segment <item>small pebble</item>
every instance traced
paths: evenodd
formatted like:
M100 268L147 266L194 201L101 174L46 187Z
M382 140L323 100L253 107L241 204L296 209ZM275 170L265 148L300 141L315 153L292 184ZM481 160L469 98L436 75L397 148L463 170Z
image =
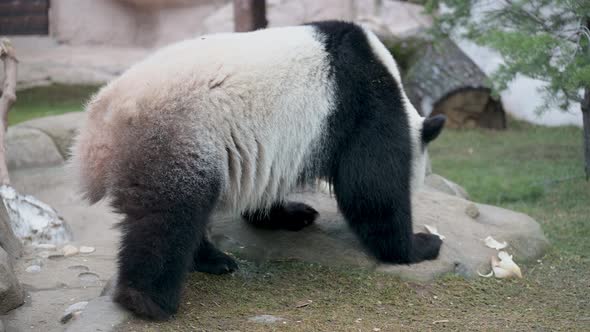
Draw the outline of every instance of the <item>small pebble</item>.
M480 214L479 210L475 204L471 203L465 208L465 213L470 217L474 219L478 217Z
M62 251L65 257L69 257L78 254L79 250L75 246L71 245L67 245L62 248Z
M91 272L83 272L79 274L78 277L82 283L86 285L91 284L95 284L100 282L100 278L98 274Z
M281 317L270 315L259 315L252 317L248 318L249 321L256 323L270 324L279 322L284 321L285 321L285 319Z
M95 248L94 247L86 246L81 246L79 250L80 253L85 254L89 254L94 252L95 250Z
M48 251L42 251L37 254L37 256L38 256L42 258L47 258L49 257L51 253Z
M83 301L70 305L64 312L64 314L60 320L61 323L64 324L71 320L73 318L75 318L80 315L80 313L84 310L88 303L87 301Z
M28 266L25 271L29 273L39 273L41 270L41 266L37 265L30 265L32 266Z
M52 260L54 260L64 258L64 254L59 252L51 254L50 254L48 258Z
M35 249L53 250L56 250L56 245L52 244L36 244L34 245Z

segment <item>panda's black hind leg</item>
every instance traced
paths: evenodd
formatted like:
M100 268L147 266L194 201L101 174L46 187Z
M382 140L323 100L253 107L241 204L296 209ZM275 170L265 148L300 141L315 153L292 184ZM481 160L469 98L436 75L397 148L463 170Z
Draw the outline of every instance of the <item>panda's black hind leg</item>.
M238 265L234 259L218 249L205 237L200 243L199 247L195 252L191 269L191 271L195 271L219 275L233 272L238 269Z
M257 211L245 213L243 214L243 218L249 223L257 228L277 230L278 229L282 229L292 231L298 231L312 224L320 214L315 209L308 205L300 202L290 202L288 201L274 204L269 211Z
M205 237L207 224L220 196L223 176L219 173L219 167L211 162L216 157L200 151L212 151L206 147L195 146L189 132L183 132L184 127L155 127L159 130L138 129L128 131L129 135L123 142L135 142L116 157L124 167L113 168L112 206L125 217L120 225L122 237L118 258L118 278L113 300L142 318L165 320L178 311L183 283L193 262L195 252ZM184 139L193 146L193 150L187 151ZM172 124L179 121L163 121L163 124Z

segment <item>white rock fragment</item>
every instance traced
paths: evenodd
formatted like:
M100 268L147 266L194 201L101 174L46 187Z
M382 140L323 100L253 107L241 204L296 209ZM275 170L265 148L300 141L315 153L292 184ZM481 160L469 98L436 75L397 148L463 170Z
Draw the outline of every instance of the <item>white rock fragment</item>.
M249 321L256 323L270 324L285 321L285 319L281 317L270 315L259 315L252 317L248 318Z
M89 254L94 252L95 250L95 248L90 246L82 246L79 248L79 252L82 254Z
M71 239L71 231L61 216L50 206L29 195L23 195L19 193L13 188L3 184L0 188L0 197L6 208L9 217L9 221L13 229L16 236L25 242L34 244L41 243L53 243L58 244L66 242Z
M62 251L65 257L69 257L78 254L79 250L75 246L71 245L67 245L62 248Z
M493 255L491 259L492 265L492 269L496 278L508 278L515 277L522 278L522 274L520 269L518 265L513 261L512 256L504 251L500 251L497 258Z
M424 227L426 231L430 234L438 236L441 240L444 240L445 238L445 236L441 235L438 231L436 227L430 225L424 224Z
M33 265L29 266L24 270L28 273L39 273L41 270L41 266L37 265Z
M500 250L506 248L508 245L506 241L500 242L496 240L491 236L489 236L484 239L484 241L485 245L490 248L497 249L495 250Z

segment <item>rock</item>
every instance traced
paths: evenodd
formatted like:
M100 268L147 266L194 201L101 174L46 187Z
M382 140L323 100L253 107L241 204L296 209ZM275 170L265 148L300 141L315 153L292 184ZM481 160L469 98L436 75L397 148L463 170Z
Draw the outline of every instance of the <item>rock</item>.
M61 216L52 207L33 196L20 194L12 187L8 185L1 185L0 192L9 217L11 226L16 236L22 240L33 244L40 243L62 243L68 241L71 237L71 231Z
M89 254L94 252L95 250L95 248L94 247L86 246L81 246L79 250L80 253L83 254Z
M279 322L285 321L285 319L281 317L270 315L265 315L267 314L263 315L260 315L248 318L248 321L256 323L267 324L271 324Z
M61 317L60 321L63 325L69 321L73 318L79 316L84 309L85 309L89 302L85 301L83 301L71 305L64 311L64 315Z
M78 254L79 251L78 248L72 245L67 245L62 248L62 252L66 258L67 257L73 256L77 254Z
M14 273L10 257L8 255L1 247L0 250L0 314L4 314L13 309L18 307L24 303L24 292Z
M89 270L89 268L87 266L83 265L72 265L74 266L69 266L68 269L69 270L76 272L88 272Z
M245 259L261 262L276 260L292 259L335 266L351 265L377 269L411 280L431 280L440 275L453 273L468 277L477 277L477 271L489 270L491 256L495 254L495 250L486 247L482 240L489 235L508 241L512 246L507 251L513 255L517 263L536 259L544 254L548 244L539 225L528 216L493 206L472 203L463 199L436 191L425 191L417 193L413 203L415 220L414 225L415 232L423 232L423 225L427 224L436 227L445 237L439 259L407 266L380 265L365 253L337 210L335 200L328 195L321 193L308 193L294 194L288 199L301 201L311 205L321 213L317 223L298 232L280 231L268 231L256 229L238 219L215 216L211 228L211 238L222 250L229 251ZM465 214L465 209L470 204L474 204L481 213L475 220Z
M28 273L39 273L41 270L41 266L37 265L30 265L24 270Z
M21 242L16 236L12 228L10 220L4 204L0 200L0 248L4 249L13 260L19 257L23 254L23 247Z
M473 204L468 204L466 208L465 209L465 213L470 217L474 219L475 219L480 215L479 210L476 205L472 203Z
M110 331L114 331L116 326L124 322L130 317L130 313L118 305L113 302L109 296L102 296L95 299L91 300L82 312L78 319L72 321L71 325L65 330L68 332L75 332L82 331L89 332L100 331L105 332Z
M37 129L48 135L53 141L60 153L63 159L67 159L69 156L69 150L73 142L74 137L77 130L81 125L85 115L81 112L72 112L60 115L44 117L24 122L15 126L17 127Z
M469 196L465 189L459 185L439 175L433 173L428 175L425 179L425 185L436 190L455 196L466 199L469 199Z
M0 332L5 332L5 330L2 320L0 320Z
M49 136L39 129L14 126L9 127L5 138L7 166L9 170L56 165L63 163L64 159L56 146L50 136Z
M95 285L100 283L100 277L98 274L91 272L81 272L83 273L79 273L78 278L84 286L85 285Z

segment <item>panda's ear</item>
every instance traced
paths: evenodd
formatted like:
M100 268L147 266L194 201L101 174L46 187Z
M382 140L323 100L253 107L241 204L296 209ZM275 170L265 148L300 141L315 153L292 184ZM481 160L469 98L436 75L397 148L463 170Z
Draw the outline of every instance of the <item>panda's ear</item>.
M432 117L426 118L423 123L422 133L421 133L423 144L427 144L435 139L439 135L443 128L446 121L446 116L441 114Z

